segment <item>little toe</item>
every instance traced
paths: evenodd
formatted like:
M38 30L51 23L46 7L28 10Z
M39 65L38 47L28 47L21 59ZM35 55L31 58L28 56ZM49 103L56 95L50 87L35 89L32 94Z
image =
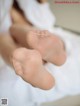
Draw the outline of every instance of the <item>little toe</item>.
M21 62L16 61L18 60L13 59L12 61L14 69L15 69L15 73L20 76L22 75L22 67L20 63Z

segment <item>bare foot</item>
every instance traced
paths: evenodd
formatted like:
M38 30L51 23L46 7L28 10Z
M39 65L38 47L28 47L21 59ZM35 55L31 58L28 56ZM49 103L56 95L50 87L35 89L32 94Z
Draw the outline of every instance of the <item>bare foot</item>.
M46 62L50 62L54 64L61 65L65 62L66 58L66 54L63 47L64 47L63 44L63 43L57 36L53 36L52 34L45 30L43 31L35 30L37 31L31 31L27 34L26 38L27 36L27 42L30 48L32 48L37 50L41 53L43 60L48 61Z
M27 26L21 26L23 27L15 25L11 27L10 31L14 38L20 43L24 46L29 47L31 49L35 49L39 51L41 53L42 59L48 62L50 62L57 65L61 65L64 64L64 63L66 59L66 54L65 52L63 43L61 39L49 32L45 30L37 30L33 29L29 30L25 27Z
M53 76L45 69L43 65L41 56L39 52L35 50L31 50L24 48L18 48L20 49L16 49L13 54L12 59L13 65L16 71L16 75L17 74L23 78L23 80L24 80L29 83L36 87L38 87L42 89L46 89L45 90L49 89L53 87L55 82Z

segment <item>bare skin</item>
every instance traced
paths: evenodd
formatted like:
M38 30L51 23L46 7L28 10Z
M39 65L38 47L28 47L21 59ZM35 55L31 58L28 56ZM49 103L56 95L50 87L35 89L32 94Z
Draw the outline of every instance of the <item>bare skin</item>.
M39 52L35 50L31 50L24 48L20 48L16 50L15 50L13 54L13 59L12 59L15 70L17 70L16 73L22 77L25 81L33 85L34 86L38 87L42 89L47 90L53 87L55 83L55 81L52 75L45 69L43 65L42 58Z
M21 45L19 45L17 41L16 43L9 33L0 33L0 53L6 62L7 63L15 69L15 73L23 78L23 80L24 80L34 86L45 90L51 89L55 84L55 81L53 76L44 68L42 58L39 52L35 50L31 50L26 48L21 47ZM16 22L14 23L19 23L16 21L14 20L16 19L12 20ZM21 23L22 23L23 25L24 21L23 19Z
M9 33L5 32L6 33L0 33L0 56L1 54L6 63L10 65L11 66L13 66L11 60L12 55L13 51L15 51L19 46L15 43L13 39Z
M52 75L45 69L43 65L42 58L39 52L35 50L31 50L26 48L24 48L16 44L12 38L11 35L10 35L7 33L0 33L0 53L6 62L7 63L15 69L15 73L23 78L23 80L24 80L34 86L45 90L51 89L54 86L55 82L55 81Z
M64 64L64 63L66 59L66 54L64 50L63 43L57 36L55 36L49 32L44 30L45 31L35 30L26 30L28 29L24 27L26 26L23 27L22 25L22 27L17 25L13 25L10 30L11 33L16 40L21 44L26 47L29 47L30 49L34 49L39 51L42 57L42 59L48 62L50 62L57 65L61 65Z
M39 51L41 53L43 60L48 61L46 62L50 62L57 65L61 65L64 64L64 63L66 59L66 53L64 49L64 45L61 39L58 37L49 32L44 30L44 31L33 28L25 19L20 13L13 8L11 11L12 20L15 21L13 22L18 24L12 26L10 30L11 33L14 39L18 40L16 41L18 42L22 45L31 49L35 49Z
M22 30L21 32L23 33L20 35L21 36L21 39L19 39L20 37L19 36L17 36L18 37L18 39L16 39L16 43L12 37L9 33L5 33L3 34L3 33L0 33L0 53L6 62L7 63L10 65L14 68L17 75L21 76L23 79L24 80L29 83L32 84L34 86L42 89L45 89L45 90L51 89L54 85L55 83L54 77L43 66L42 56L44 60L48 60L48 61L51 61L51 59L49 57L48 58L46 58L49 50L50 45L52 45L52 43L49 43L49 42L52 42L47 39L52 39L49 37L49 32L47 34L45 34L46 33L46 31L32 30L34 28L28 24L26 24L26 21L25 20L23 20L23 16L17 18L17 21L15 15L13 15L14 16L14 20L13 21L14 21L14 23L16 23L20 25L19 23L21 22L21 25L23 25L23 22L25 26L27 27L27 32L25 33L24 29L21 28ZM39 47L37 47L37 42L39 44L38 46L40 45L40 46L43 46L44 45L43 50L39 49ZM42 38L44 38L44 40L46 43L47 44L47 42L49 43L49 47L47 48L47 45L45 45ZM18 32L13 31L13 32L10 33L12 33L15 32L15 35L18 35ZM34 34L35 39L34 40L32 39ZM22 47L23 45L26 45L26 48ZM32 48L32 50L29 49L27 49L27 46L28 48ZM14 27L16 31L17 28ZM22 35L24 34L24 37L22 37ZM22 42L21 42L21 39L24 39L24 40L22 40ZM62 64L62 62L58 64ZM35 40L35 43L34 43L34 40ZM30 45L29 42L31 42ZM61 48L64 48L61 46ZM54 49L51 47L50 49L51 50L51 48ZM33 49L36 49L36 50L33 50ZM26 39L24 39L25 37ZM23 41L25 41L25 43ZM33 45L33 43L35 44ZM55 48L57 47L55 46ZM57 62L55 64L57 64ZM13 26L12 29L13 29ZM40 41L40 44L39 44ZM18 20L18 19L20 19ZM38 31L36 32L36 31ZM8 34L6 35L6 34ZM62 49L61 50L62 51ZM51 53L52 54L52 52ZM22 17L22 18L21 18ZM19 30L20 31L20 30ZM51 34L50 34L51 35ZM28 36L27 36L28 35ZM20 41L19 40L20 40ZM62 45L62 44L61 44ZM46 48L47 48L47 49ZM63 56L64 57L64 56ZM45 57L45 58L44 58ZM49 59L49 60L48 59ZM64 59L63 59L64 60ZM53 61L52 61L53 62Z
M22 77L25 81L31 84L36 87L40 87L39 88L47 90L53 87L55 83L54 77L48 72L47 71L43 66L42 60L42 56L38 50L32 50L22 47L22 45L25 45L27 46L25 47L33 48L35 48L31 46L33 45L31 43L29 47L29 45L26 41L27 39L26 37L26 36L22 37L20 37L20 36L25 35L26 35L25 31L21 31L22 33L19 37L17 38L22 38L17 40L18 42L15 43L14 39L8 34L6 37L5 34L0 37L0 53L1 53L3 57L6 61L8 63L13 67L14 67L16 74L17 74ZM28 40L32 39L32 36L31 32L32 33L35 33L34 30L30 31L32 29L29 29L33 27L29 26L28 28L28 24L27 26L25 22L25 26L26 25L28 29L27 33L29 34L31 34L29 39ZM24 38L25 37L26 39L25 42L25 44L24 44L23 40L20 39ZM40 40L42 36L44 39L44 37L43 33L41 36L37 36L39 37ZM35 34L36 41L37 40L39 39L37 38ZM16 35L19 33L15 32L15 36ZM19 20L18 21L18 23L16 20L17 25L18 24ZM48 37L48 35L44 35L47 37ZM20 43L19 42L18 40L20 40ZM22 22L21 22L22 24L24 23ZM23 30L22 27L21 29ZM22 44L21 41L23 42ZM38 29L37 31L39 31Z

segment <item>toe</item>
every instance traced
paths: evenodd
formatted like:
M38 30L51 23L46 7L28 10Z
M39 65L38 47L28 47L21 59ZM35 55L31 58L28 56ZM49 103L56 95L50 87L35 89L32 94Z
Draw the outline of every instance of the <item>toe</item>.
M18 62L18 61L13 59L12 61L14 69L15 69L15 73L20 76L22 76L22 68L20 62Z
M63 65L66 61L67 56L65 52L63 51L64 52L60 55L58 63L58 66Z
M43 32L45 36L49 36L49 32L46 30L43 31Z
M47 30L42 30L41 32L40 30L39 36L41 37L45 37L49 36L49 34Z
M63 65L66 61L66 59L67 57L65 52L63 50L63 52L56 56L55 60L54 58L55 61L53 63L58 66L59 66Z
M26 41L30 49L31 48L35 48L38 44L38 39L39 41L38 36L36 32L37 31L29 31L26 35Z

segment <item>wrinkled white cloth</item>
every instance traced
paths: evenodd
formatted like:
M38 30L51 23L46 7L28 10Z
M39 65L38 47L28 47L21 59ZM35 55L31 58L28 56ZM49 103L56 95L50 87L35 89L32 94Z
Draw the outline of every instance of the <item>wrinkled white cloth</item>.
M55 23L55 19L50 10L48 4L36 4L38 3L34 0L16 0L18 1L20 6L23 10L25 14L26 17L28 17L29 21L35 26L42 29L46 29L54 33L59 35L63 40L65 44L67 52L67 60L65 64L63 66L59 67L56 66L50 63L46 64L45 67L51 74L55 77L56 83L55 87L50 90L46 91L36 88L33 87L29 84L23 81L20 77L16 75L14 71L3 62L0 63L0 99L3 98L8 98L8 100L9 106L37 106L41 103L44 102L53 101L63 97L67 95L71 95L80 94L80 58L79 60L80 52L80 37L74 34L61 29L62 28L53 28L53 26ZM6 8L4 9L8 9L7 18L5 16L5 21L1 24L0 29L1 33L3 31L8 31L9 28L11 24L11 21L9 11L10 8L13 0L4 0L6 4L8 4L9 1L11 1L11 4ZM1 4L1 3L3 0L0 0L0 6ZM41 10L43 9L44 11ZM35 5L32 5L33 4ZM23 8L24 7L26 8ZM2 27L3 26L5 27Z
M46 29L51 30L52 27L55 23L56 18L55 17L52 13L50 9L49 4L47 2L42 4L38 3L37 0L22 0L24 1L20 0L17 0L21 8L24 12L25 15L30 22L37 27L42 29Z
M10 14L10 9L12 5L13 1L14 0L0 0L0 32L2 32L6 31L4 32L8 31L8 30L12 23L11 21Z

